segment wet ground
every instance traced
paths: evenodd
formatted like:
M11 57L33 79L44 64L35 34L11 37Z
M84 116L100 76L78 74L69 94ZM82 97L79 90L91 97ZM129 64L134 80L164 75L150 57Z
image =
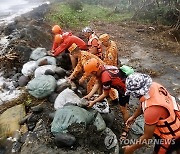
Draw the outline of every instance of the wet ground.
M147 73L153 77L153 80L158 82L162 84L170 91L172 95L176 96L180 100L180 44L175 41L171 41L169 37L165 37L163 33L159 31L158 27L154 26L154 30L150 29L151 25L143 25L133 22L114 23L108 24L98 22L93 25L95 28L98 34L107 33L111 35L112 39L116 41L118 46L119 52L119 59L122 64L127 64L131 66L140 72ZM140 26L144 31L140 32L137 32ZM166 34L168 31L166 29Z

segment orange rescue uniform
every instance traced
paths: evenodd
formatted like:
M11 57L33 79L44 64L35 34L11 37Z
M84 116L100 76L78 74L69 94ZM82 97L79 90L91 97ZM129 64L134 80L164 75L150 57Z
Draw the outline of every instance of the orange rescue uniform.
M163 139L175 139L180 138L180 112L179 105L175 102L174 97L171 96L165 88L161 85L157 83L153 82L150 88L148 95L146 96L141 97L140 100L143 111L145 115L145 122L148 124L155 124L156 121L156 127L154 133L155 134L159 137ZM159 154L164 154L169 145L169 144L165 143L167 144L160 145ZM158 108L161 108L159 115L161 115L161 118L160 116L154 117L156 114L156 110L155 113L151 111L152 107ZM154 122L148 119L150 118L146 116L149 115L154 121ZM158 121L157 118L157 117L159 117Z
M110 65L117 66L118 58L118 52L116 43L114 41L110 41L110 45L107 47L106 48L106 49L103 60L106 64L106 65Z
M55 52L54 51L54 56L57 56L61 53L67 49L74 43L81 49L84 50L88 49L87 48L86 44L83 40L76 36L72 35L63 35L63 42L54 50Z
M73 77L76 77L79 73L83 71L83 66L87 60L92 59L90 58L94 58L97 59L100 64L104 64L104 62L99 58L93 54L90 53L86 51L80 51L81 53L79 57L78 56L78 61L77 65L74 70L72 74ZM90 75L85 73L84 73L82 77L83 81L84 80Z

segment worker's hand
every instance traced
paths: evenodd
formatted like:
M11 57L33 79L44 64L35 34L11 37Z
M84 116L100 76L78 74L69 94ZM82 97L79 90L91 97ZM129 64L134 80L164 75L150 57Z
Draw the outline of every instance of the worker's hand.
M70 81L74 79L73 75L70 75L68 78Z
M84 79L82 77L79 81L79 85L82 85L84 83Z
M126 120L125 124L129 129L130 127L133 123L134 123L135 119L132 115L131 117L129 117L127 121Z
M124 149L124 154L133 154L135 150L131 147L133 146L128 145L127 146L123 146L122 149Z
M88 104L88 106L86 107L90 108L95 104L94 101L89 101Z
M91 97L88 95L87 95L82 98L89 100L90 100Z
M49 50L47 53L48 55L53 56L55 55L52 53L55 53L51 51L53 50Z

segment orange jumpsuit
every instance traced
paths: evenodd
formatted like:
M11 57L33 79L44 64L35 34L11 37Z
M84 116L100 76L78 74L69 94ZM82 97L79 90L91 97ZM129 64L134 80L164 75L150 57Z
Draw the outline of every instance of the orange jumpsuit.
M81 51L81 53L79 57L78 58L78 62L72 74L73 77L76 77L79 73L83 71L83 66L86 61L92 58L93 58L97 59L100 64L104 64L104 62L99 58L95 55L90 53L90 52L85 51ZM81 78L84 80L88 77L88 76L85 72Z
M64 37L63 38L69 37L67 36L72 36L72 33L70 32L65 32L60 34ZM54 50L61 44L59 44L54 41L53 42L52 49L50 50Z
M106 46L106 51L104 53L104 57L103 61L104 61L106 65L110 65L117 66L118 58L118 52L116 43L114 41L110 41L110 44L107 48ZM117 98L118 98L118 93L116 89L112 88L111 89L109 93L110 98L113 100Z
M104 54L104 58L103 61L107 64L105 65L110 65L117 66L118 58L118 52L116 43L114 41L110 41L110 44L107 48L106 46L106 50Z

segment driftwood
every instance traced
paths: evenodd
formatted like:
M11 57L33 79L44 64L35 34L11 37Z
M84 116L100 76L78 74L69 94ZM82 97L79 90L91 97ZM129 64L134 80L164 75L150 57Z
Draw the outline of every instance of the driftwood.
M8 53L5 55L0 56L0 61L3 61L6 60L4 61L9 60L13 60L19 57L18 56L16 53Z
M7 69L5 70L9 69L8 70L13 68L15 64L15 63L19 62L19 55L16 55L18 54L14 52L10 53L10 52L5 55L1 55L0 58L0 68L3 69Z

